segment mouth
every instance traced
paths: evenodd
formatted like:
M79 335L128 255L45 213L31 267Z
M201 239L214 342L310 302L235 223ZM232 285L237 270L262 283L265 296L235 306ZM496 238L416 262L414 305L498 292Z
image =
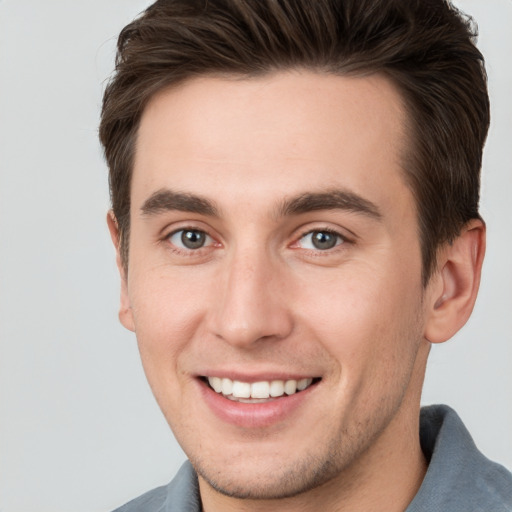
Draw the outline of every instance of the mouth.
M278 379L272 380L264 380L256 382L246 382L238 380L234 380L224 377L211 376L201 378L213 391L231 401L252 404L271 402L287 396L302 392L317 383L322 379L313 377L283 380Z

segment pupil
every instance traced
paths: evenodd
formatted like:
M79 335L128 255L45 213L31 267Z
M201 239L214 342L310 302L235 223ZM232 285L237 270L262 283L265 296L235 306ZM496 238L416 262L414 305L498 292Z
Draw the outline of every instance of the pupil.
M337 239L336 235L328 232L324 232L318 231L320 232L314 232L312 237L312 241L315 248L324 250L333 248L336 245Z
M189 249L196 249L200 248L204 245L205 241L205 234L199 231L183 231L181 238L183 245Z

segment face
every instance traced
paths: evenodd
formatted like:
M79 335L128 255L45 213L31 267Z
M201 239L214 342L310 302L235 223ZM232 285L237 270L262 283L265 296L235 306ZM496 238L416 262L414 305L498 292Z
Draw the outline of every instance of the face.
M402 177L401 156L406 139L403 129L404 111L397 91L382 77L351 78L303 72L278 73L255 79L198 78L155 96L144 112L138 136L131 195L131 224L128 271L122 294L121 318L125 326L135 331L147 378L173 432L199 473L201 485L238 497L272 498L290 496L338 480L404 440L410 419L417 415L424 361L422 353L424 320L420 249L414 200Z

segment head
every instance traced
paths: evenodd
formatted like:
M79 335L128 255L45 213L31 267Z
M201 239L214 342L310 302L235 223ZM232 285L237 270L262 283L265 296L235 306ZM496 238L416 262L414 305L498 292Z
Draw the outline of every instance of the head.
M113 209L110 223L122 278L121 321L136 333L145 371L160 407L199 474L202 494L216 490L231 497L266 499L291 497L330 486L346 493L362 482L376 482L367 468L395 479L384 490L417 474L420 451L417 436L417 415L429 342L444 341L465 322L474 303L483 253L483 225L478 216L479 170L488 121L488 104L481 56L473 44L470 24L444 1L285 0L275 1L157 1L120 35L116 74L106 90L100 134L109 166ZM393 463L393 473L383 467Z
M157 92L200 75L255 77L281 70L305 69L345 76L365 76L377 74L387 77L400 92L406 108L409 141L403 158L404 178L415 198L422 251L424 285L434 270L437 247L455 237L469 220L478 218L480 175L483 147L489 126L489 104L483 58L474 44L475 30L470 20L459 12L445 0L429 1L321 0L317 2L299 1L185 1L158 1L146 10L141 17L124 28L119 37L115 76L107 87L104 98L100 134L110 172L110 187L113 210L119 226L122 259L127 263L130 225L130 188L138 127L145 106Z

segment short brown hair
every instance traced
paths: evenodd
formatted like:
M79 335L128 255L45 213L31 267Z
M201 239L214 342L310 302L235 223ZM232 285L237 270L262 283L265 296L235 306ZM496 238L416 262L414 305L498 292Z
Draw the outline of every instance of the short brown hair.
M252 77L280 70L299 68L342 75L378 73L389 77L401 93L408 111L411 137L410 146L404 162L405 178L416 199L423 265L423 281L425 285L435 267L437 246L454 239L468 221L479 216L478 209L482 152L489 125L489 103L483 57L475 46L476 29L471 19L458 11L446 0L159 0L123 29L119 37L115 73L105 91L100 129L100 137L108 164L112 206L120 229L122 258L126 266L128 254L130 187L136 136L142 112L151 97L160 90L199 75L210 74L226 74Z

